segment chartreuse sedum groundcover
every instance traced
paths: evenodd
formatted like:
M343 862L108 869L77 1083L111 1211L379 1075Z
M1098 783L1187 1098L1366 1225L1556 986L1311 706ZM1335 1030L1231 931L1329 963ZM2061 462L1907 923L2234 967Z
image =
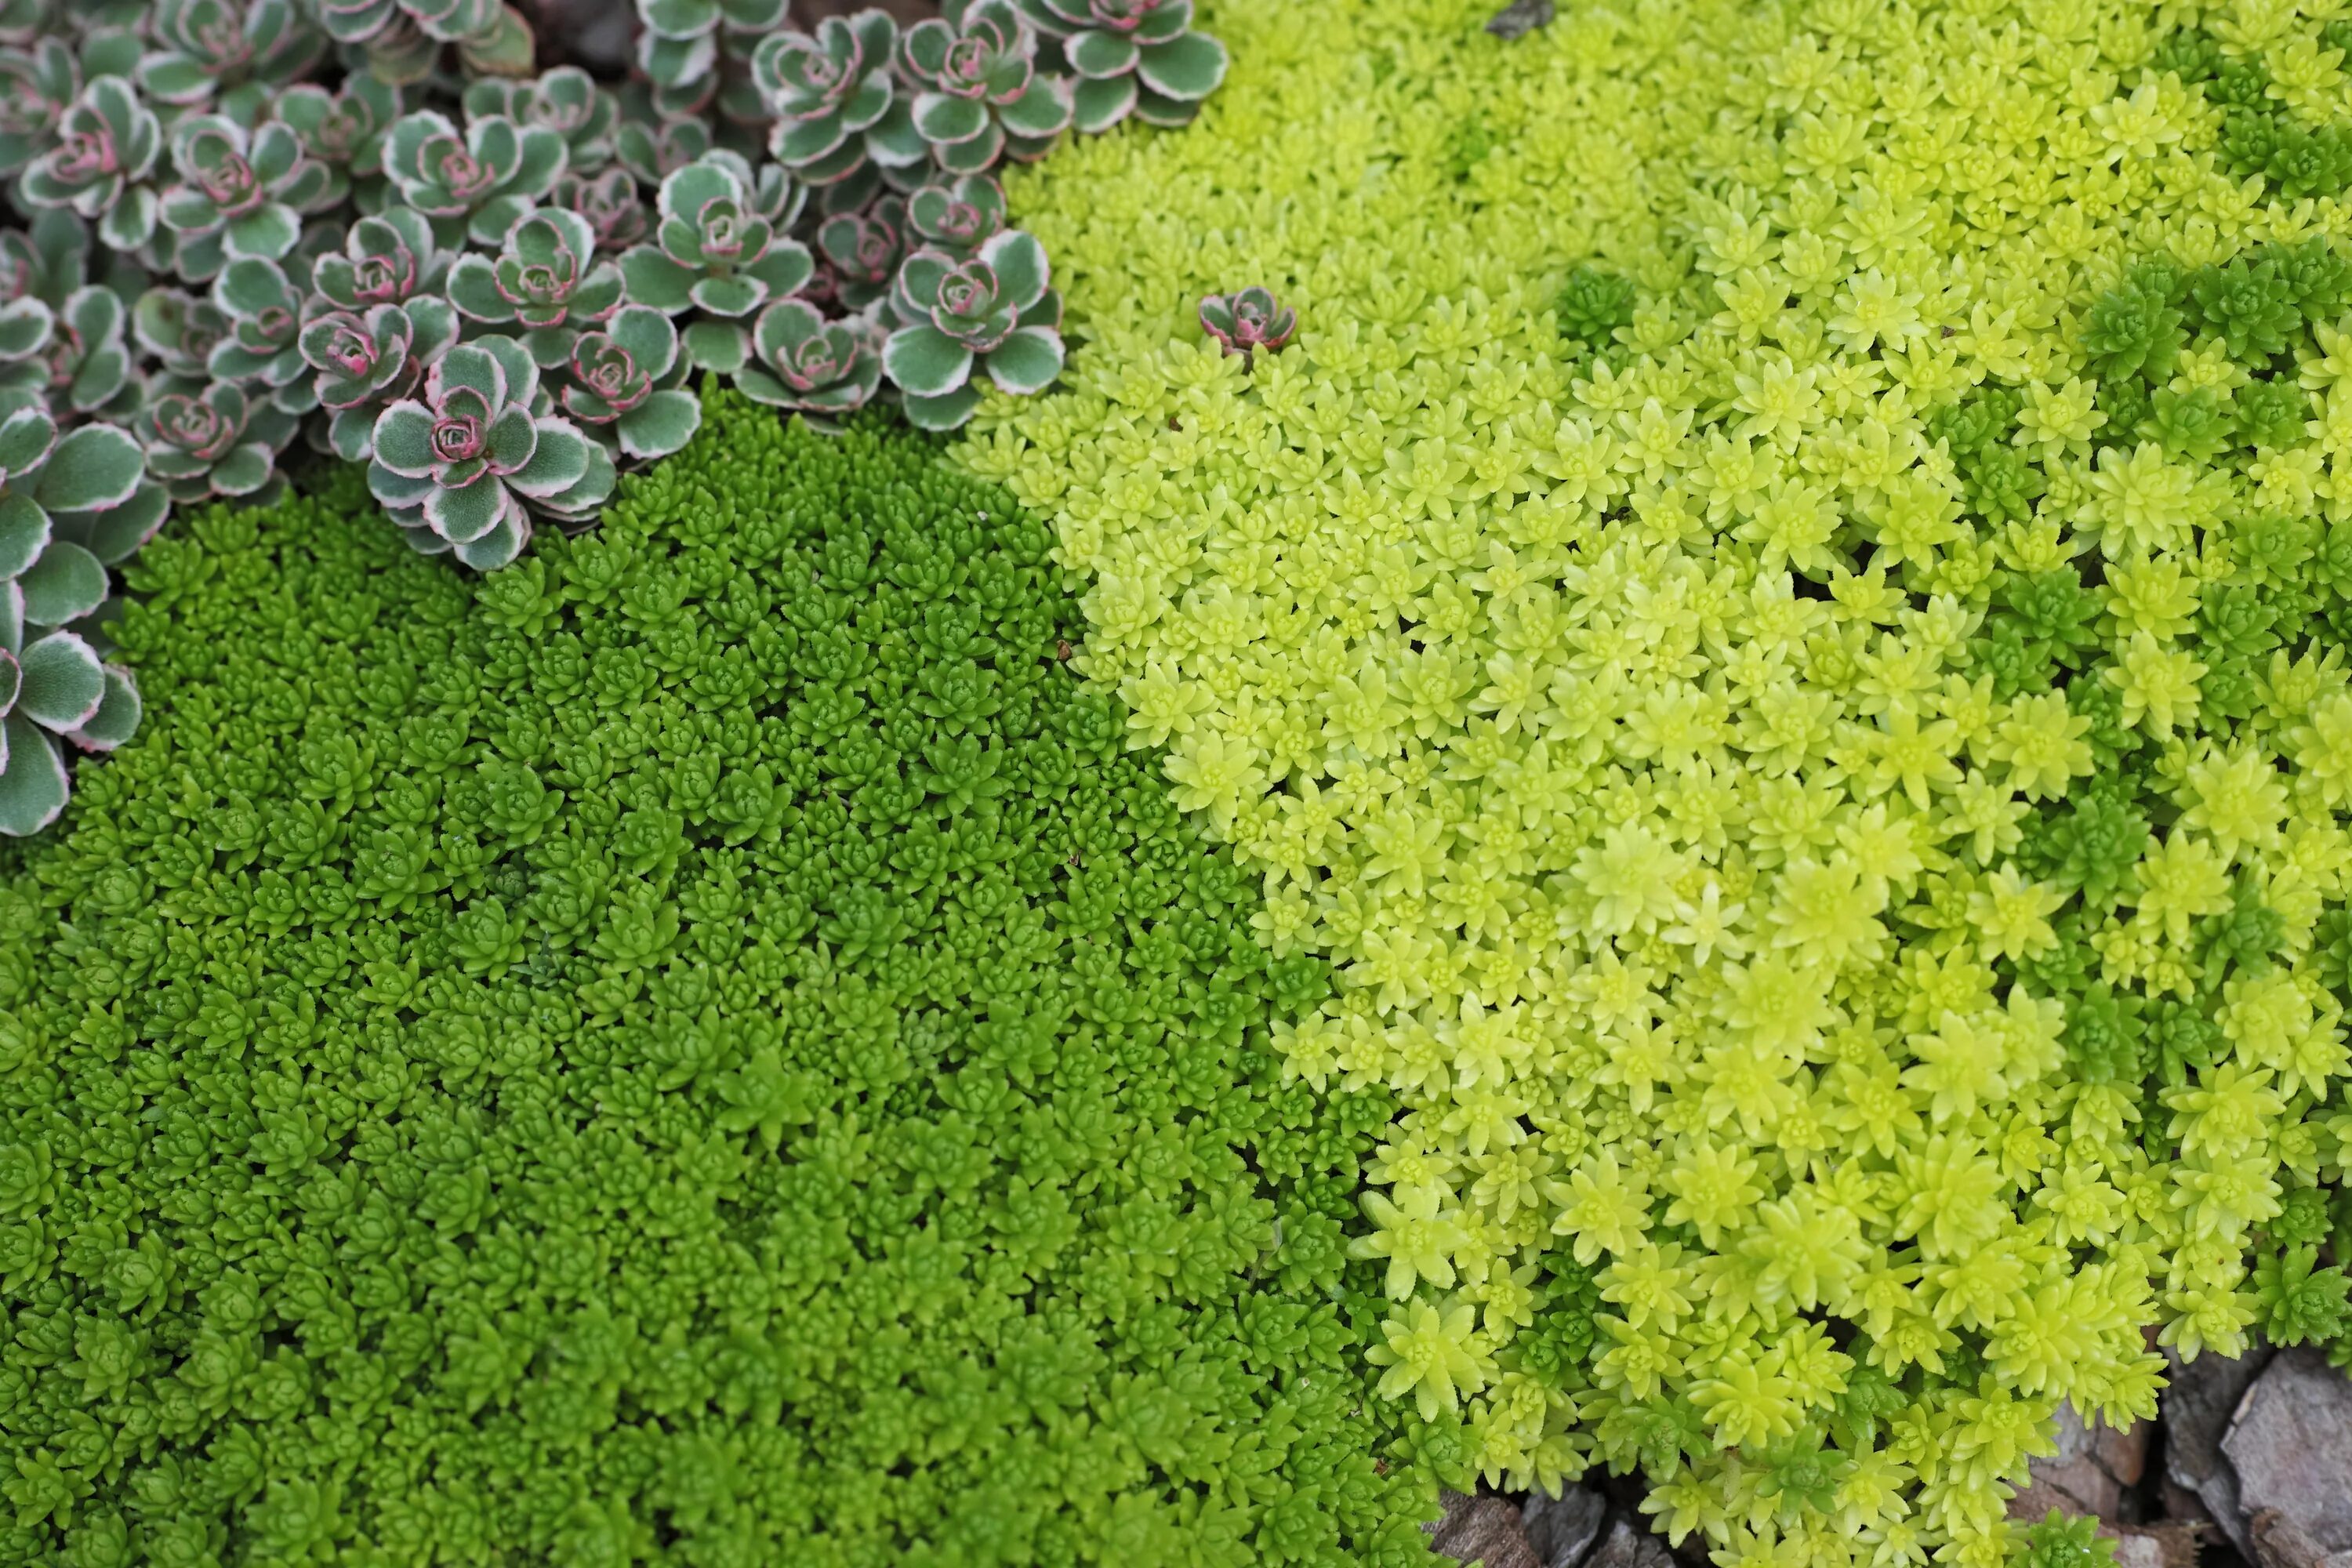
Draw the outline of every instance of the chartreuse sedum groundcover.
M1414 1562L1438 1485L1554 1489L1596 1468L1639 1474L1657 1529L1723 1566L2075 1561L2083 1533L2004 1516L2061 1401L2119 1424L2151 1414L2171 1354L2348 1337L2352 833L2352 14L2288 3L1578 4L1507 42L1465 0L1275 6L1135 0L969 0L934 22L795 21L774 0L646 0L628 84L535 64L523 9L384 0L43 6L0 13L1 155L25 222L0 238L0 826L1 1145L0 1562L36 1564L1327 1565Z

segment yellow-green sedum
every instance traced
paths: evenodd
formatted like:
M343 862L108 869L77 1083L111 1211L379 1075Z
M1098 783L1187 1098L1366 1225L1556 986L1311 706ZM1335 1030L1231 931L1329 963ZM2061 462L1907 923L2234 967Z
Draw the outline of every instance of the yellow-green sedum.
M1290 1069L1318 1086L1383 1083L1407 1106L1374 1169L1360 1252L1389 1260L1388 1393L1462 1420L1486 1476L1549 1487L1596 1461L1645 1468L1663 1528L1703 1531L1719 1563L1991 1563L2011 1544L2002 1506L2062 1397L2117 1421L2152 1410L2168 1346L2231 1352L2252 1331L2336 1333L2342 1278L2313 1268L2343 1160L2342 918L2352 745L2338 563L2352 564L2352 346L2333 174L2295 172L2351 105L2329 5L1580 3L1510 45L1479 30L1492 0L1337 0L1318 6L1204 5L1234 69L1191 132L1082 141L1014 186L1013 213L1055 255L1076 345L1061 391L985 405L961 458L1056 521L1064 560L1092 575L1087 670L1122 693L1176 792L1266 877L1265 942L1330 953L1346 988L1286 1037ZM1298 341L1244 363L1202 334L1198 300L1255 284L1297 310ZM1597 1342L1563 1352L1544 1307L1583 1268L1600 1289ZM2262 144L2217 152L2250 90Z

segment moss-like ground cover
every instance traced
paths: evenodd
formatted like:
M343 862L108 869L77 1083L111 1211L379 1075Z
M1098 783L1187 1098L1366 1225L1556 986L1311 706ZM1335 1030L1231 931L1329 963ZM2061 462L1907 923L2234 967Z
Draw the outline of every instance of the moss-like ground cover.
M0 889L1 1563L35 1563L866 1564L1397 1563L1420 1555L1428 1483L1364 1378L1379 1273L1343 1256L1362 1155L1392 1101L1279 1085L1267 1026L1328 990L1321 960L1267 957L1249 927L1255 892L1167 800L1149 755L1122 752L1123 715L1067 668L1083 627L1042 525L887 426L817 437L725 394L689 449L625 487L599 529L479 582L408 552L345 471L316 497L190 518L141 556L120 638L148 697L149 727L81 783L61 828L9 852Z
M2017 1543L2003 1510L2061 1397L2116 1421L2150 1413L2170 1350L2232 1353L2253 1333L2343 1342L2347 894L2352 715L2343 648L2352 528L2346 34L2331 5L1669 0L1574 6L1515 43L1488 37L1474 0L1388 0L1314 7L1204 6L1236 68L1188 136L1087 142L1013 184L1013 211L1055 254L1077 349L1060 391L987 405L959 458L1053 517L1062 560L1089 574L1087 671L1128 698L1135 744L1168 747L1171 791L1265 879L1269 947L1328 955L1341 988L1283 1042L1303 1081L1398 1095L1355 1247L1388 1266L1382 1390L1433 1415L1459 1409L1488 1479L1548 1486L1597 1464L1644 1471L1660 1525L1732 1564L1993 1563ZM1256 285L1297 310L1298 340L1281 353L1223 355L1194 321L1198 301ZM1542 1308L1588 1269L1601 1303L1588 1353L1563 1357Z

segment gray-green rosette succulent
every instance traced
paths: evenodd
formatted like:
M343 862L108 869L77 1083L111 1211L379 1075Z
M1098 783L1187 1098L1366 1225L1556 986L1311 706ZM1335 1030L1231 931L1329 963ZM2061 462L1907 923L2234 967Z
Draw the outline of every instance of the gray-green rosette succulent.
M507 77L529 76L536 45L530 28L517 9L498 0L311 0L328 34L340 43L361 49L367 71L388 83L406 85L423 82L434 74L444 47L454 44L461 68L471 74Z
M182 503L265 495L277 477L274 459L297 430L297 417L236 384L163 378L151 395L138 422L149 472L161 481L173 501Z
M697 365L731 374L741 368L749 352L748 335L738 322L773 299L795 293L814 274L814 260L805 245L779 236L773 224L756 211L741 175L741 160L714 153L673 174L663 184L658 201L657 244L634 247L620 258L629 301L675 317L691 310L701 315L684 331L688 356Z
M55 144L58 129L67 109L80 93L84 72L75 52L59 38L40 38L24 46L0 46L0 177L12 177Z
M29 637L26 621L11 604L15 584L0 581L0 835L22 837L39 832L56 820L69 798L70 787L60 740L88 751L110 751L131 737L142 715L140 699L130 671L103 662L89 642L73 631L57 630Z
M636 178L625 168L614 163L590 176L568 171L551 191L551 205L585 217L593 231L599 254L615 255L642 241L652 229L652 212L644 200Z
M677 388L687 367L675 325L658 310L634 305L623 307L600 329L581 333L570 352L568 382L562 392L562 406L595 436L630 458L646 461L682 448L700 426L700 402L691 394Z
M340 174L346 183L379 181L383 172L383 144L390 127L403 110L400 89L362 71L350 74L336 91L308 82L289 88L272 102L274 119L292 128L307 156Z
M386 147L386 171L404 203L436 220L436 231L450 241L461 234L477 246L493 246L551 188L564 168L565 144L562 135L542 125L520 126L501 115L471 120L462 134L446 116L430 110L403 115L391 128Z
M641 184L656 190L669 174L711 153L715 145L709 126L704 120L691 117L664 117L653 113L649 103L636 103L616 129L614 136L614 159Z
M1148 123L1169 128L1186 124L1197 112L1200 102L1223 83L1228 64L1226 50L1215 37L1192 31L1193 0L1015 0L1024 16L1054 44L1061 60L1076 77L1074 98L1076 129L1089 134L1107 131L1132 113Z
M567 419L533 413L540 389L538 369L519 342L496 335L453 348L427 371L421 396L395 401L377 418L368 474L370 487L417 549L428 553L451 552L463 563L483 571L508 564L530 537L532 511L567 521L584 520L610 495L615 478L610 455Z
M1070 80L1036 70L1037 33L1011 0L950 1L943 17L924 19L907 30L898 46L899 68L919 89L911 108L914 124L940 167L958 174L984 172L1006 155L1024 162L1043 156L1072 121L1076 103Z
M614 158L620 104L613 92L599 86L583 69L570 66L555 68L528 81L487 79L468 84L462 100L467 120L498 115L524 126L538 125L555 132L566 142L566 172L590 174L604 167Z
M173 265L182 277L191 281L208 280L226 259L243 258L275 259L289 255L300 238L302 215L332 204L343 195L340 179L328 166L306 156L294 127L272 120L253 132L221 115L194 115L183 120L172 132L173 162L180 181L163 193L160 209L163 225L179 237Z
M224 319L226 333L207 357L206 369L215 378L244 384L269 395L287 413L303 413L314 405L298 342L306 297L303 282L310 268L301 258L295 257L293 276L278 262L253 258L229 261L215 282L210 299Z
M763 311L752 333L758 363L739 373L736 384L744 395L763 404L818 415L846 414L870 402L878 388L882 369L877 334L869 319L828 321L805 300L788 299L772 303Z
M613 261L595 259L595 234L588 220L572 212L548 207L519 220L496 258L471 251L457 259L447 279L450 300L464 316L484 324L519 327L523 343L542 370L566 363L578 333L601 322L622 303L624 287L621 270Z
M67 207L97 224L100 241L116 251L132 251L146 244L155 230L161 203L152 181L164 144L161 122L127 79L108 74L90 80L59 121L58 143L26 168L16 188L26 204L35 207Z
M654 87L656 102L666 114L692 114L706 106L723 82L722 55L748 58L761 38L782 27L787 14L787 0L637 0L636 10L642 25L637 48L637 63Z
M0 384L40 392L58 418L113 411L131 386L131 362L126 341L127 313L121 296L100 284L74 289L54 310L38 299L27 297L0 307Z
M921 428L940 430L955 428L969 419L981 395L971 381L975 368L983 369L1002 391L1017 395L1039 392L1058 375L1064 362L1059 295L1052 289L1043 245L1024 230L1006 230L987 241L971 259L960 261L940 252L919 251L903 264L893 289L891 308L902 325L889 335L882 353L882 369L900 390L908 417Z
M85 424L62 434L39 395L19 388L0 388L0 582L8 584L0 610L42 626L63 626L88 615L104 602L110 587L104 563L126 558L160 525L168 506L162 489L147 480L140 445L128 432L111 424Z
M379 304L436 301L441 310L448 311L454 333L455 312L441 297L455 258L439 245L430 220L413 209L394 205L352 224L341 252L321 255L312 266L312 289L331 307L355 310Z
M37 209L27 228L0 229L0 306L31 296L56 308L68 295L89 280L89 237L88 226L68 207Z
M835 298L851 312L860 311L887 294L905 252L906 203L895 196L885 196L865 212L844 213L825 218L816 230L817 247L828 273Z
M301 15L292 0L155 0L148 23L159 47L142 58L137 69L137 84L155 102L180 107L203 105L216 100L239 121L250 121L269 91L310 72L323 58L329 40Z
M303 321L297 344L304 363L316 374L310 386L319 405L329 414L327 438L330 450L345 461L365 461L372 456L373 426L386 407L415 392L425 366L445 353L456 337L456 317L419 312L420 300L404 305L375 304L360 310L328 310ZM432 331L418 326L421 318Z
M104 605L111 585L105 562L126 557L154 531L165 512L162 491L145 481L140 447L126 432L111 425L88 424L62 435L37 392L0 387L0 834L21 836L42 830L63 809L69 789L60 740L91 750L108 749L129 738L140 717L138 696L127 672L104 667L88 640L68 627Z
M886 12L869 8L848 17L826 17L814 34L781 33L762 40L752 60L753 81L776 122L769 140L772 153L803 182L823 186L846 181L873 166L904 170L921 164L928 147L913 124L910 102L898 93L891 68L899 43L897 23Z
M1007 205L1002 184L991 174L969 174L937 180L916 190L907 198L905 210L913 247L944 253L960 260L975 254L980 247L1005 227Z
M210 300L178 289L158 287L144 290L134 304L131 315L131 334L142 352L159 361L162 374L182 379L206 375L210 354L227 335L226 321Z

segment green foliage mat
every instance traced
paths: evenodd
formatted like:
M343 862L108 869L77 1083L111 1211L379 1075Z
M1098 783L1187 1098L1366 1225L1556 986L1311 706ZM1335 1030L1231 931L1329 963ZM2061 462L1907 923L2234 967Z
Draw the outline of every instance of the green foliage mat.
M1387 1098L1279 1088L1266 1026L1326 993L1320 960L1266 961L1249 927L1256 895L1169 805L1152 754L1120 751L1124 717L1066 668L1082 623L1042 526L900 431L816 437L722 395L690 448L631 485L600 528L478 584L408 552L347 474L321 496L188 519L143 555L121 636L152 715L136 743L83 771L63 826L0 864L0 1563L698 1564L1396 1563L1421 1555L1427 1480L1360 1381L1378 1279L1345 1262L1341 1228Z

